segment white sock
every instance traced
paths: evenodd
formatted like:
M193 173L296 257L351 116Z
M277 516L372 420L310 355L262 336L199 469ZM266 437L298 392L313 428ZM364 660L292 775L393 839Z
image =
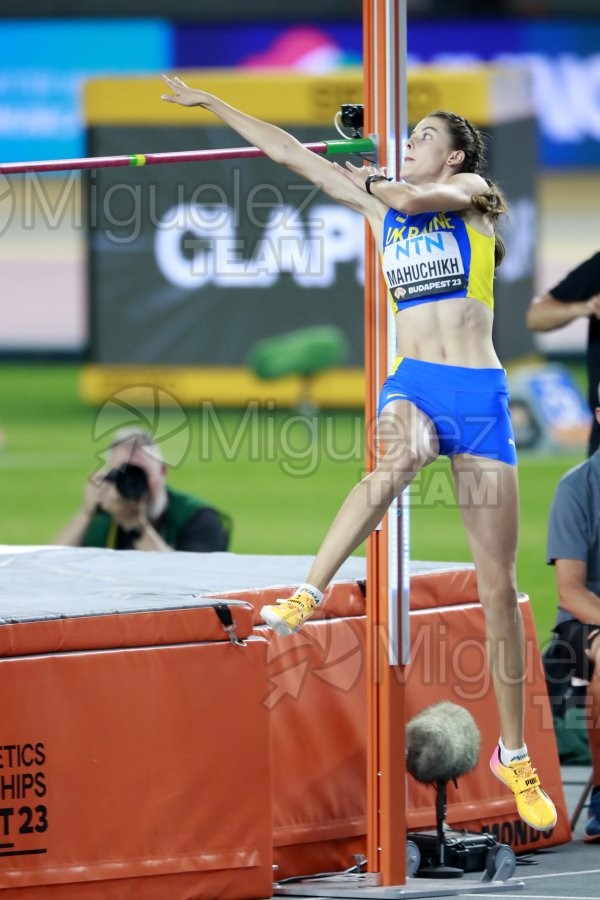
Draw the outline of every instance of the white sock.
M317 606L322 602L323 597L323 593L317 588L312 585L306 583L299 586L299 587L293 596L298 596L302 592L306 592L314 599Z
M503 765L507 766L514 762L520 761L524 759L528 756L528 751L526 745L516 749L508 749L504 744L501 737L499 738L500 760Z

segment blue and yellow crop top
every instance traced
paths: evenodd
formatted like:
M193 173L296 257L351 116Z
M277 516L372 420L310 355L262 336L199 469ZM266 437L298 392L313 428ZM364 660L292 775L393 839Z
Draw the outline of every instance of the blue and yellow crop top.
M394 312L420 304L452 298L464 297L478 300L493 310L493 291L495 238L478 233L455 212L438 213L430 212L410 216L398 210L390 209L384 219L382 265Z

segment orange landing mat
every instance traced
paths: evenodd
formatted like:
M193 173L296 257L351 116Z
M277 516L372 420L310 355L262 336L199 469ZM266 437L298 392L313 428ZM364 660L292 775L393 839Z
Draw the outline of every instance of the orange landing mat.
M149 554L94 550L1 548L0 675L4 702L0 736L0 897L10 900L191 900L247 900L270 896L275 862L277 877L346 869L366 846L366 712L364 559L353 559L344 567L315 618L298 634L283 640L259 625L258 609L303 579L309 559L293 557L244 557L233 554ZM543 782L559 808L559 824L548 837L521 825L510 793L490 774L487 761L499 733L496 707L484 653L484 626L472 568L461 564L414 564L411 577L412 662L406 673L408 716L443 698L469 708L482 734L482 753L477 767L448 790L448 823L455 827L491 830L517 851L560 844L570 838L555 741L528 597L521 596L527 643L527 741ZM409 780L407 824L411 830L431 828L435 820L433 788ZM230 610L239 644L232 641L214 607ZM232 595L224 604L209 597Z

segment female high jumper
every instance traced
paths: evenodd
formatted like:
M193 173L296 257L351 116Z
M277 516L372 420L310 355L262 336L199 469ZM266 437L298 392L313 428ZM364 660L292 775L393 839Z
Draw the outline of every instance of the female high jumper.
M507 380L492 343L494 271L505 252L494 225L506 206L500 190L484 176L484 142L478 130L462 116L446 111L431 112L418 123L407 140L399 181L390 181L380 168L347 164L345 168L317 156L283 129L240 112L212 94L186 86L179 78L162 77L172 92L162 96L167 102L206 108L277 163L306 178L338 202L365 216L378 247L395 317L397 332L397 359L379 395L379 431L386 450L376 466L347 496L325 537L305 582L293 595L261 610L267 624L283 636L299 629L315 610L337 569L371 533L391 505L423 467L442 455L450 457L458 501L476 569L479 596L485 617L489 661L500 718L501 736L489 763L494 774L514 792L520 816L531 826L545 832L556 825L556 811L531 763L524 737L525 644L523 624L517 600L516 565L519 508L516 451L509 410Z

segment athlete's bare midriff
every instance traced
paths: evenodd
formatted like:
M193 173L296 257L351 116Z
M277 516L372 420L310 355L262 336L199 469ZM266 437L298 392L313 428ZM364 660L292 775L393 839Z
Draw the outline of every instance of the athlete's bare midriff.
M397 335L397 355L434 363L477 368L500 368L501 365L492 343L493 312L478 300L467 298L455 298L426 303L399 311L395 316Z

